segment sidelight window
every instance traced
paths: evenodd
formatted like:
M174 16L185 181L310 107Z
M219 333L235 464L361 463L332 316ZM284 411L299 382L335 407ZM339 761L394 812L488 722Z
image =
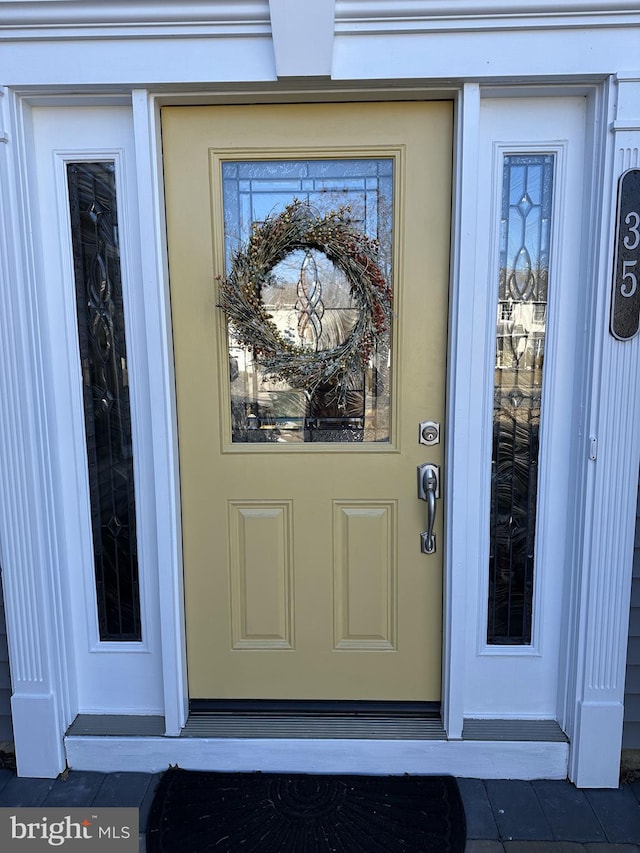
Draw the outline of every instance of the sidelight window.
M546 328L554 166L554 155L519 155L504 156L501 218L496 351L494 378L493 436L491 486L488 629L487 642L492 645L529 645L532 641L536 525L540 431Z
M116 199L116 178L114 161L68 163L67 170L83 397L99 633L101 641L128 641L141 639L141 629L131 422Z

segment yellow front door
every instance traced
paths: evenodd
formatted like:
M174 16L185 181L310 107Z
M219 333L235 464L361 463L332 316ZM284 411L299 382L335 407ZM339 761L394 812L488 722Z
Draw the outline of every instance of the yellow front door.
M447 102L183 107L163 108L162 125L179 445L189 694L191 698L437 701L440 697L443 532L441 500L436 508L436 554L422 554L420 535L426 528L426 503L417 498L417 465L428 462L443 466L443 444L419 444L419 423L438 421L444 434L448 263L451 199L452 105ZM359 341L364 367L344 369L341 381L305 387L305 380L265 373L261 352L264 312L282 340L294 342L283 363L292 365L301 351L316 361L349 340L365 307L355 298L352 278L322 250L303 241L269 270L247 319L255 331L233 336L221 306L221 282L238 273L238 253L252 276L255 253L277 251L278 230L265 231L264 221L277 224L291 240L290 224L282 215L294 202L317 218L339 215L333 242L379 244L377 267L393 290L393 313L387 338ZM357 285L365 298L378 286L369 272Z

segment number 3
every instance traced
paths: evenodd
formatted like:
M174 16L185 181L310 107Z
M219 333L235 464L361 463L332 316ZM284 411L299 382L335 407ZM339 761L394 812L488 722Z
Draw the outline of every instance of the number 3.
M623 260L622 279L620 290L622 297L630 297L634 295L637 289L638 284L637 275L631 271L636 265L637 261ZM625 279L629 279L631 283L630 285L625 284Z
M623 242L625 247L630 250L636 249L640 243L640 214L634 210L628 213L625 219L625 223L629 226L629 231L633 236L633 243L629 236L625 237Z

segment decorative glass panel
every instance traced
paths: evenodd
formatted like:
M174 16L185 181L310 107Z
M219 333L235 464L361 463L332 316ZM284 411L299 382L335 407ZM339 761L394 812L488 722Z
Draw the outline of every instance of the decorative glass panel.
M115 167L113 162L69 163L67 168L75 278L80 355L82 370L85 422L99 630L101 641L141 640L141 634L131 427L116 202Z
M539 433L545 339L554 159L553 155L511 155L504 158L502 201L494 406L491 508L491 543L489 572L488 644L530 644L532 635L535 542L539 449Z
M231 326L229 336L232 442L388 442L390 436L391 316L388 325L371 347L365 343L366 355L356 369L350 370L339 394L335 379L314 385L311 391L302 384L265 371L265 358L254 341L240 341ZM393 160L389 158L360 159L256 161L235 161L222 163L226 267L228 276L238 252L245 252L252 234L261 234L263 223L285 215L290 205L300 202L320 218L342 210L351 234L362 235L376 251L376 268L380 271L383 288L390 288L391 276L393 188ZM328 351L336 352L358 326L360 309L345 271L318 247L301 245L286 254L271 270L258 298L282 340L290 341L293 347L321 357Z

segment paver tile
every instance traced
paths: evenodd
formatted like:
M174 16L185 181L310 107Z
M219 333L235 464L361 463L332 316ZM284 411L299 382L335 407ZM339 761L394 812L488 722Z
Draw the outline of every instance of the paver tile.
M541 841L520 840L516 841L508 841L504 842L505 853L584 853L585 849L583 845L579 843L566 841Z
M66 778L60 777L56 780L41 805L49 807L59 806L68 807L82 807L91 805L106 776L102 773L76 770L69 773Z
M495 840L481 839L472 839L467 841L465 849L465 853L504 853L504 848L501 842Z
M583 790L578 789L568 781L539 780L532 783L544 813L550 825L555 840L579 842L595 841L606 841L605 833L591 806Z
M146 832L149 813L157 787L163 774L159 773L151 776L144 798L140 806L139 817L139 828L141 833Z
M12 770L5 768L0 768L0 791L4 788L10 779L14 778L15 772Z
M585 793L598 819L602 825L606 835L606 840L610 842L637 844L640 840L640 804L628 784L616 789L586 789Z
M116 772L106 775L93 801L92 805L103 807L133 807L140 808L152 778L151 774L139 772Z
M499 839L499 834L483 780L462 778L464 779L457 779L465 811L467 823L467 839Z
M553 840L553 833L536 795L531 783L517 780L486 780L485 785L502 840L524 840L547 841Z
M586 853L640 853L640 847L635 844L588 843L584 845Z
M23 807L36 807L41 805L56 781L48 778L31 778L14 776L7 783L0 792L0 806Z

